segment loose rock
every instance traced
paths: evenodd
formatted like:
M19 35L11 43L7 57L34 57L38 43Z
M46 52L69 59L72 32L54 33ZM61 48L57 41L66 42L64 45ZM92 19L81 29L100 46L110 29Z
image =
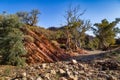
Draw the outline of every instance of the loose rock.
M71 62L71 64L77 64L77 61L74 59L72 59Z

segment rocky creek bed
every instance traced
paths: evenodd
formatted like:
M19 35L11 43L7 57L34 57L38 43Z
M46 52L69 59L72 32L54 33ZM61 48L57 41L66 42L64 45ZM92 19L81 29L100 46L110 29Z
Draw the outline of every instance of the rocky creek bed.
M31 65L22 68L16 67L7 67L3 69L2 68L1 66L0 75L0 80L120 80L120 63L114 60L104 59L106 60L97 60L90 62L81 62L74 60L73 60L66 62L47 63L46 63Z
M120 54L115 54L118 53L120 52L118 51L115 53L116 52L112 52L112 54L108 53L99 54L83 56L79 57L75 57L68 61L60 61L52 63L45 63L33 64L27 65L23 67L19 67L6 65L0 65L0 80L120 80Z

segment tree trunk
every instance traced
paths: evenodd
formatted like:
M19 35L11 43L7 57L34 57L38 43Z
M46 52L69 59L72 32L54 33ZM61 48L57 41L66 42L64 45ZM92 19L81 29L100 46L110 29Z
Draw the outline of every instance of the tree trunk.
M70 44L71 44L71 40L70 35L68 29L66 33L67 33L67 39L66 44L67 50L70 50L71 49Z

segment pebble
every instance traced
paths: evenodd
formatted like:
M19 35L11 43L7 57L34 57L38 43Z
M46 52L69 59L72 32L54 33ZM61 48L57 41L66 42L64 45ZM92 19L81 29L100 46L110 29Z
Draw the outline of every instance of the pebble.
M46 69L46 64L44 62L42 65L43 70L45 67Z
M55 75L56 73L56 71L55 70L51 70L50 73Z
M44 80L40 77L39 77L35 80Z
M59 69L60 74L62 74L66 73L63 69Z
M22 74L21 72L21 77L26 77L27 75L26 71L25 73L24 71Z
M64 77L60 77L59 80L69 80Z
M78 62L74 59L72 59L71 62L73 64L77 64Z

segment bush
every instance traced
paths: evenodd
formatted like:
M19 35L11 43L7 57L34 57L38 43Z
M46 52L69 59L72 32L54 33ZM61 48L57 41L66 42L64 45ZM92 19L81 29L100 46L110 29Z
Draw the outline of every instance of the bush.
M17 16L13 15L3 15L4 18L0 21L0 49L2 57L2 62L3 64L16 65L24 65L25 61L25 60L26 59L21 57L26 54L26 51L24 47L23 40L23 34L20 30L21 26L19 20L19 18Z

